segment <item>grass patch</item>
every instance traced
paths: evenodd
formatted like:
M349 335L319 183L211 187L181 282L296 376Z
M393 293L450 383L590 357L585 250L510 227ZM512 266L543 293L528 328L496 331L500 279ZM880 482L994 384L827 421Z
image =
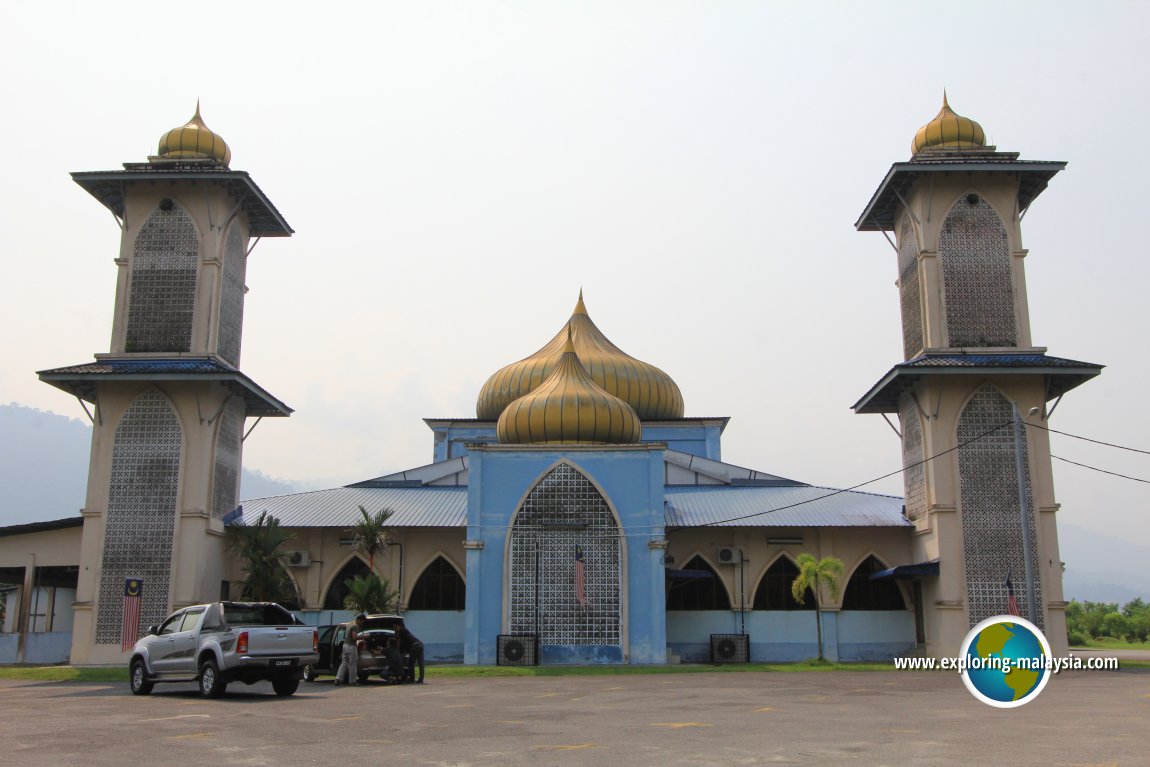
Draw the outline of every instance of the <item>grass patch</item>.
M0 666L0 679L58 682L64 681L87 682L128 682L127 669L118 667L82 668L67 666L34 667L30 666Z
M1150 642L1128 642L1121 639L1103 638L1087 640L1086 644L1075 645L1073 649L1097 649L1120 650L1150 650Z

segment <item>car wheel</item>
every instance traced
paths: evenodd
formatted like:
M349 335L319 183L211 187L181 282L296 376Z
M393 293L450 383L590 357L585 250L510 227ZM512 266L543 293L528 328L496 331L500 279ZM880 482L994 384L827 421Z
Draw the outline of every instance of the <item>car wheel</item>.
M136 695L149 695L155 685L148 679L146 668L142 660L137 658L130 664L130 688L132 693Z
M313 682L317 679L318 675L315 668L312 664L308 664L303 667L302 676L303 680L309 682Z
M297 691L299 684L299 680L294 678L278 678L272 680L272 686L277 696L289 696L293 694Z
M366 682L370 677L370 673L366 672L359 672L357 675L358 680L361 684Z
M203 696L207 698L217 698L223 695L226 689L226 684L222 679L219 673L218 667L214 659L207 659L200 665L200 691Z

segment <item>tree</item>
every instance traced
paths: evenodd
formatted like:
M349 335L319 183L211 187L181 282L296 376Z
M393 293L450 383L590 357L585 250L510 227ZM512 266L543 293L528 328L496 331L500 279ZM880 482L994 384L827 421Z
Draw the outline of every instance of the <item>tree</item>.
M366 613L379 613L390 612L393 608L398 591L392 590L388 581L373 572L365 576L360 576L344 581L348 591L344 605L345 609Z
M255 523L249 525L241 521L231 525L232 534L228 544L230 550L241 559L245 576L242 592L243 598L259 601L279 602L289 606L299 604L295 587L282 562L283 546L295 536L280 527L278 518L262 512Z
M362 518L355 523L349 530L354 541L354 548L368 557L369 568L372 573L376 573L375 560L377 555L382 555L387 546L386 531L386 523L393 513L390 509L382 509L371 515L363 506L359 504L358 509Z
M807 590L810 589L815 598L818 651L818 661L824 661L824 654L821 621L822 589L825 588L832 600L837 600L839 595L839 581L843 575L844 567L842 561L830 555L819 560L809 553L801 553L795 561L799 572L792 584L792 595L799 604L803 604Z

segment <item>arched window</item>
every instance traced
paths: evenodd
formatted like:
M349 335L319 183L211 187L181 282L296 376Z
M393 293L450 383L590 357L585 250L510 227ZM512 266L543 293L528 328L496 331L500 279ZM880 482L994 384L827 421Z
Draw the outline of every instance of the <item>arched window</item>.
M144 583L139 624L143 626L160 622L170 610L169 596L183 432L179 419L166 396L158 388L150 387L140 393L126 411L116 429L113 442L111 478L105 524L95 642L99 644L120 643L125 577L140 577Z
M780 556L768 569L762 578L756 591L753 604L753 610L816 610L816 601L813 593L808 587L802 604L793 598L792 585L800 571L793 561L786 556Z
M411 610L451 610L460 611L465 609L465 582L454 567L444 557L440 556L425 568L415 584L407 607Z
M355 578L366 576L371 572L366 562L357 557L353 557L341 570L332 582L329 588L323 604L323 610L344 610L344 600L348 593L346 582Z
M669 581L666 610L731 610L730 600L722 581L712 567L699 556L695 556L682 569L686 571L696 571L699 576L682 579L677 578Z
M871 574L888 568L872 555L862 562L855 570L850 579L844 592L842 610L905 610L906 605L901 592L894 580L889 578L875 581L869 579Z
M1007 604L1006 577L1012 573L1015 584L1025 582L1025 556L1020 521L1020 501L1013 430L1004 427L1012 421L1011 403L991 385L984 385L970 398L959 419L957 433L959 464L960 508L966 578L968 617L971 626L986 618L1003 613ZM1038 625L1043 628L1044 605L1034 509L1027 509L1027 543L1031 548L1032 571L1036 586ZM1021 444L1024 481L1031 490L1028 494L1033 499L1028 458L1028 439L1025 433ZM1016 596L1023 614L1029 609L1026 589L1016 590Z
M168 209L156 208L143 223L136 236L130 268L127 327L125 345L126 352L175 352L191 350L192 331L199 250L199 238L193 218L176 203Z
M570 464L561 463L547 473L530 492L515 517L510 536L509 589L509 627L511 633L537 634L542 645L620 645L622 640L622 551L618 526L605 498L588 478Z
M941 263L946 306L948 347L1012 347L1018 344L1012 280L1012 258L1006 229L995 208L978 195L971 193L960 198L950 210L939 233L938 252Z

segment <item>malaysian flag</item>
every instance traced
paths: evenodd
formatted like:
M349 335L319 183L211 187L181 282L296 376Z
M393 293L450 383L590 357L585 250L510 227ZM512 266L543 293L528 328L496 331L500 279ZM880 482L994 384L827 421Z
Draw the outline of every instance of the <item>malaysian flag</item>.
M575 597L580 606L586 608L589 604L586 596L585 583L586 578L584 554L581 546L576 546L575 561Z
M127 651L134 646L139 637L139 628L143 581L141 578L130 577L125 579L124 593L122 613L122 632L121 637L122 651Z
M1021 617L1021 613L1019 607L1014 591L1011 579L1011 573L1009 570L1005 583L1007 594L1007 613L1016 617Z

